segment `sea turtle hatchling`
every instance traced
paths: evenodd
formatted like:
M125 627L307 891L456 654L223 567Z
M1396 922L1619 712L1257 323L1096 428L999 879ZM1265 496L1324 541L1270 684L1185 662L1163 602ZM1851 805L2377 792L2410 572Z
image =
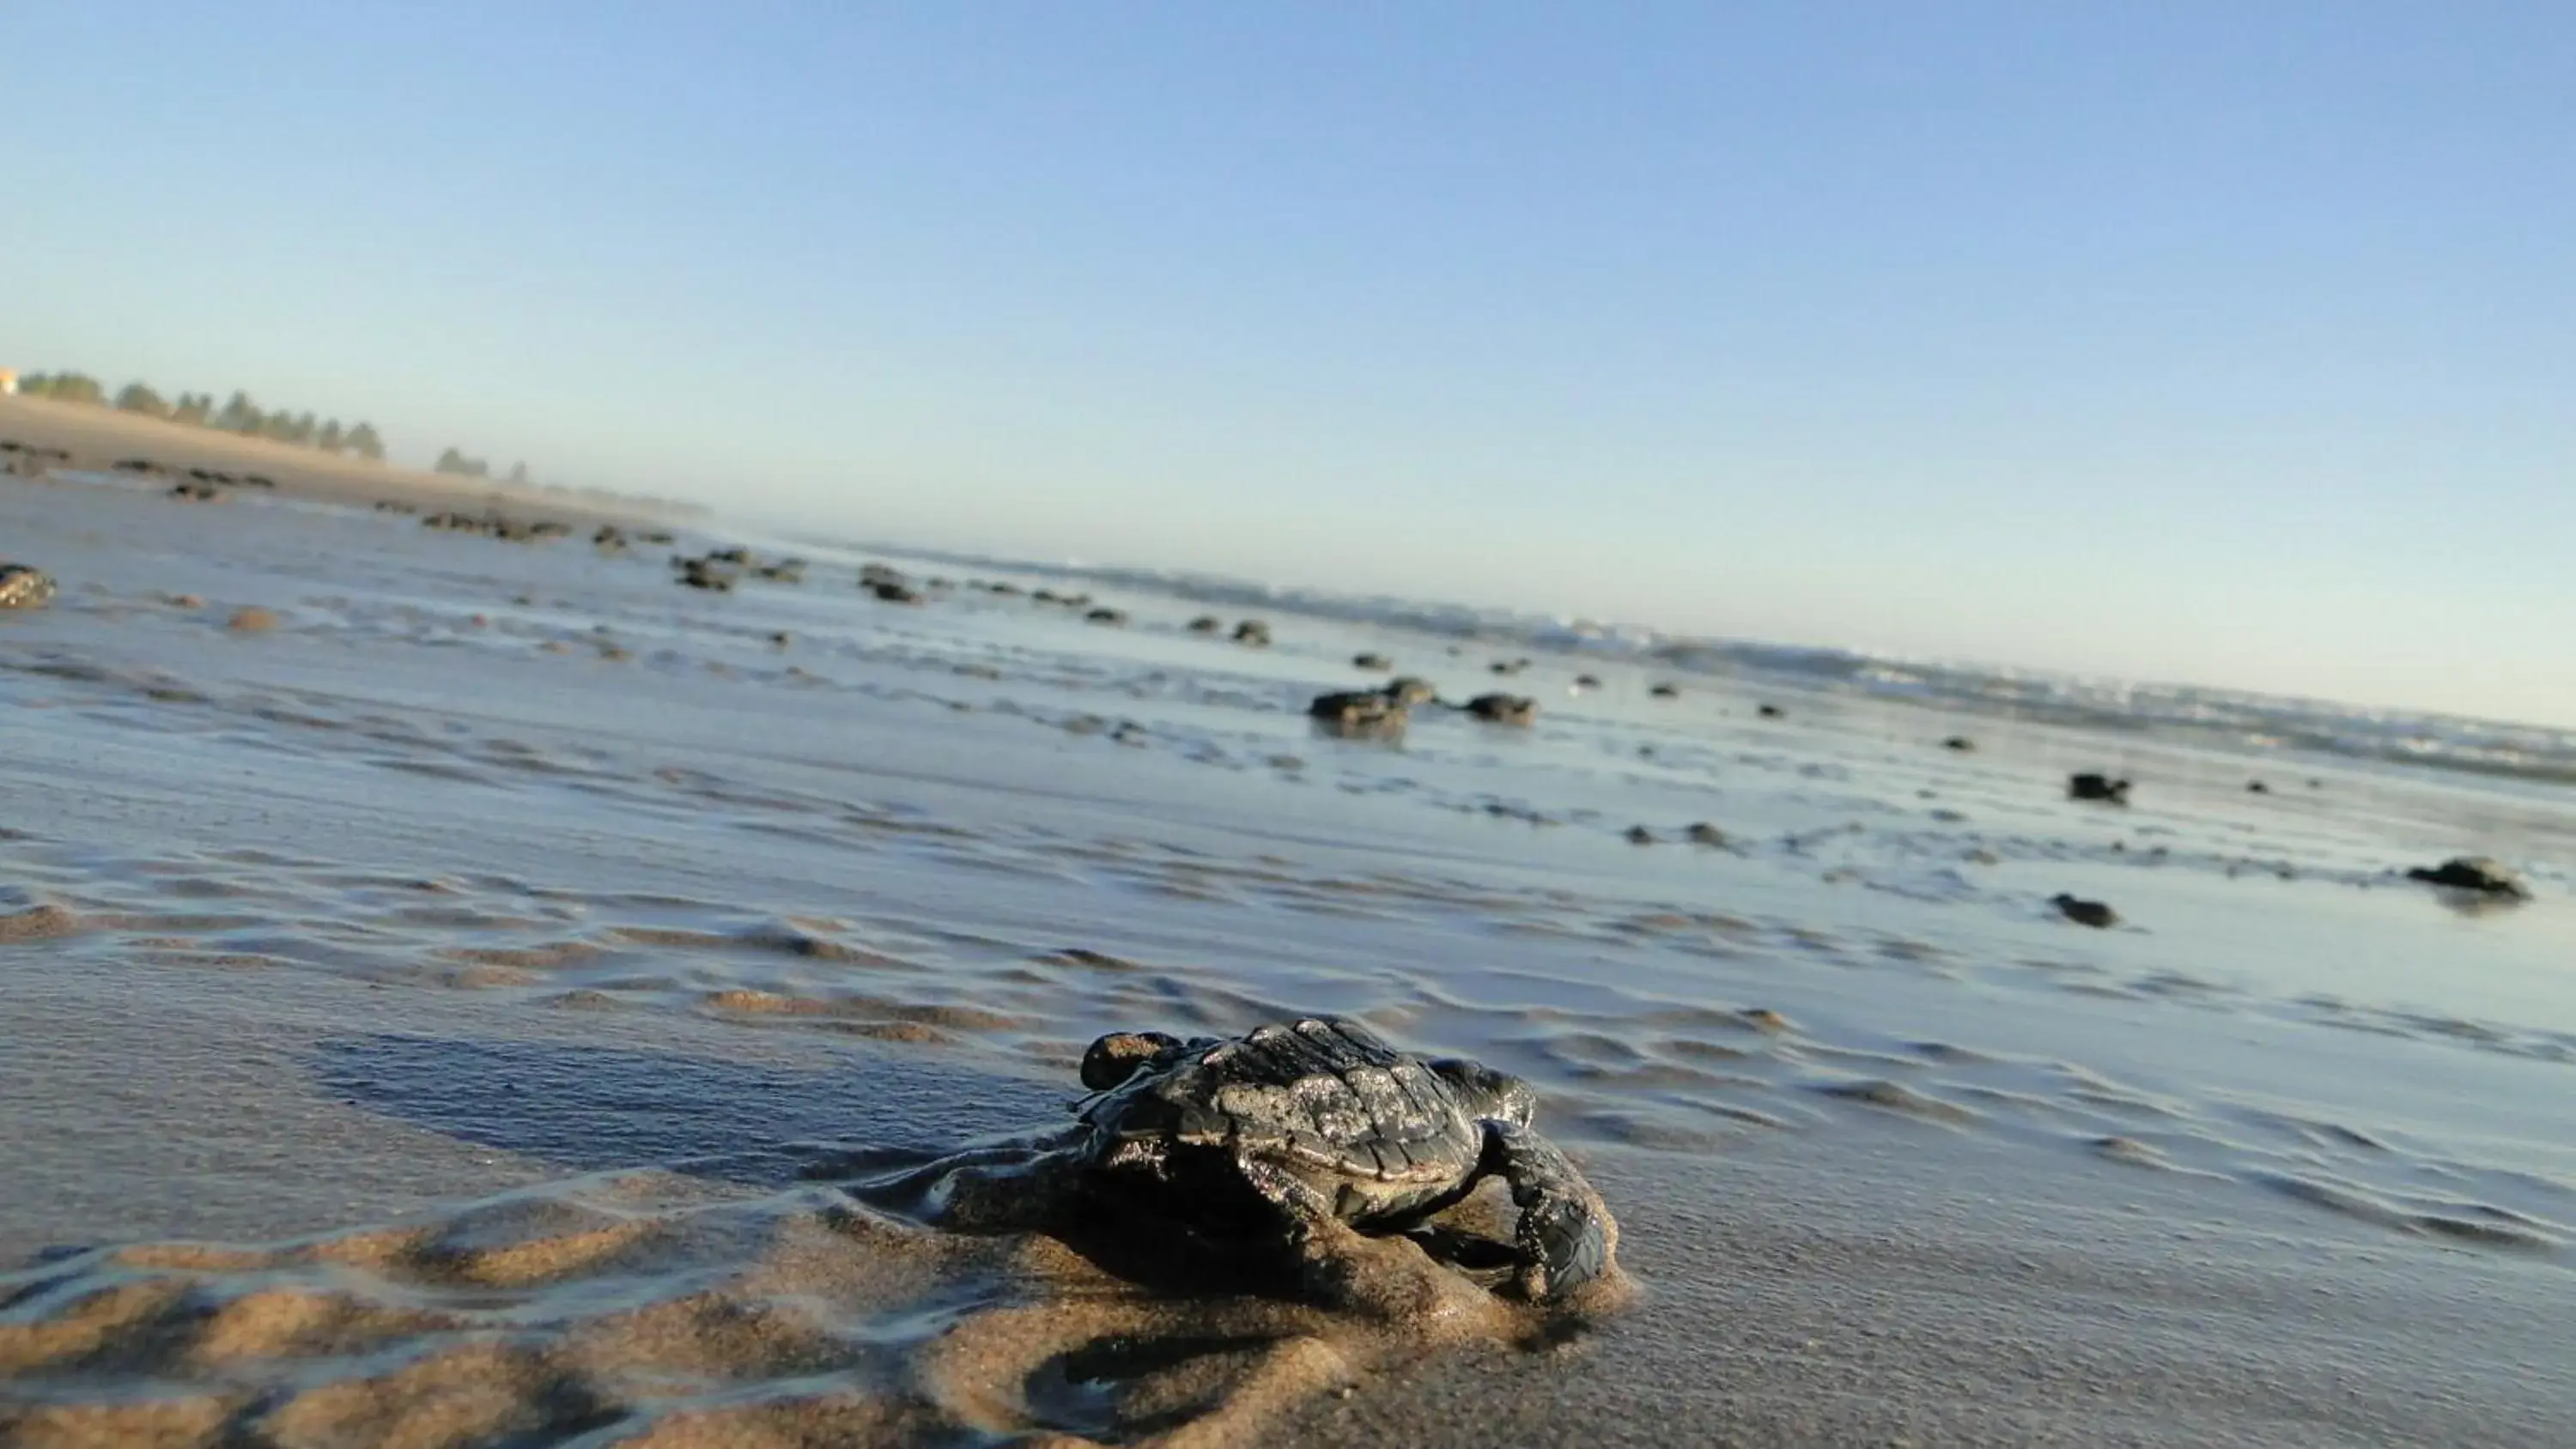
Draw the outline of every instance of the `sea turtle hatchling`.
M1081 1063L1081 1081L1094 1094L1076 1104L1076 1122L1063 1130L952 1154L903 1173L855 1186L861 1197L905 1203L932 1222L981 1232L1042 1227L1085 1205L1142 1214L1231 1239L1270 1239L1300 1250L1338 1224L1373 1233L1402 1231L1461 1201L1489 1174L1505 1180L1517 1209L1512 1282L1528 1299L1555 1300L1610 1271L1617 1227L1598 1195L1556 1146L1530 1128L1535 1098L1527 1083L1465 1059L1425 1059L1397 1050L1355 1020L1308 1017L1227 1038L1180 1039L1161 1032L1114 1033L1094 1041Z
M40 607L52 599L57 591L56 583L49 575L32 567L9 563L0 563L0 609L30 609Z

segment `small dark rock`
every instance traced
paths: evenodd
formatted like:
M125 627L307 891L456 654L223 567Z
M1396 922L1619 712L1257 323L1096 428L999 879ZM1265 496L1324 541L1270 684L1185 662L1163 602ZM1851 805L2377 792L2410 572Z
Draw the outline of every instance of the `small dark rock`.
M1235 642L1253 647L1267 647L1273 642L1270 626L1264 621L1257 619L1246 619L1239 622L1233 632L1232 637Z
M54 579L42 571L29 566L9 563L0 565L0 609L31 609L41 607L54 598L58 590Z
M1220 619L1212 615L1202 615L1191 620L1187 626L1189 632L1205 634L1214 634L1221 631L1223 625Z
M1597 676L1587 673L1577 675L1573 683L1577 688L1586 689L1597 689L1602 687L1602 682Z
M1785 712L1778 706L1767 703L1757 705L1757 716L1766 719L1779 719L1785 717Z
M1122 610L1106 607L1090 609L1084 616L1086 622L1107 626L1124 626L1128 621L1128 616Z
M1407 707L1432 702L1437 698L1437 690L1429 681L1415 676L1400 676L1386 684L1380 692L1391 701Z
M1650 827L1641 824L1630 827L1623 836L1630 844L1642 846L1656 844L1656 837Z
M2099 929L2106 929L2117 923L2118 916L2106 903L2081 899L2061 892L2049 902L2066 918L2079 924Z
M1366 671L1379 672L1391 671L1394 666L1392 661L1386 655L1370 652L1364 652L1354 656L1352 663L1355 668Z
M1727 845L1728 840L1723 831L1709 822L1697 822L1686 828L1685 837L1691 843L1704 846L1721 847Z
M1943 747L1954 752L1973 752L1976 748L1975 742L1970 737L1955 735L1943 740Z
M1468 713L1481 720L1498 724L1526 727L1533 723L1537 712L1536 702L1530 698L1497 692L1481 695L1469 701L1465 708Z
M678 583L688 587L714 592L731 592L734 586L734 578L730 573L705 559L678 560Z
M1657 683L1650 687L1649 693L1650 697L1661 699L1675 699L1679 697L1680 691L1678 687L1670 683Z
M1310 702L1309 715L1329 732L1347 736L1387 737L1402 734L1410 716L1404 705L1377 691L1340 691L1319 695Z
M897 582L878 582L867 586L868 591L881 602L903 605L915 605L923 602L921 595L904 584Z
M2525 900L2531 896L2527 885L2510 868L2495 860L2483 857L2455 857L2434 868L2416 867L2406 871L2408 879L2450 889L2475 892L2502 899Z
M2098 772L2085 772L2072 775L2068 783L2068 798L2081 801L2098 801L2127 806L2131 782L2125 779L2113 780Z
M2270 787L2263 781L2259 779L2248 781L2246 788L2248 793L2259 794L2265 794L2270 793Z

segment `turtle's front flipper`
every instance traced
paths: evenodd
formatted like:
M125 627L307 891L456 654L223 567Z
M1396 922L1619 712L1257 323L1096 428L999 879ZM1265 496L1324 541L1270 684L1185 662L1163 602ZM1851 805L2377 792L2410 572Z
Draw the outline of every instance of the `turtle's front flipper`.
M1557 1298L1610 1270L1617 1228L1602 1200L1557 1146L1530 1129L1506 1120L1488 1121L1483 1170L1504 1178L1520 1211L1515 1234L1521 1265L1516 1280L1524 1294L1535 1301Z
M1060 1220L1084 1161L1076 1147L991 1146L953 1154L905 1172L850 1183L846 1190L862 1201L936 1227L971 1233L999 1233L1042 1229Z

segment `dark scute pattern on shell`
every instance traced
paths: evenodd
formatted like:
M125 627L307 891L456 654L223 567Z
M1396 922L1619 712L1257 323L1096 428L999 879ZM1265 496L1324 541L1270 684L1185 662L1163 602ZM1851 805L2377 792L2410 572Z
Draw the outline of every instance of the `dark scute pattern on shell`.
M1451 1182L1474 1171L1482 1150L1482 1129L1447 1084L1421 1060L1398 1051L1355 1021L1308 1017L1289 1026L1265 1026L1239 1039L1193 1043L1158 1071L1150 1069L1094 1105L1086 1118L1124 1137L1166 1137L1188 1147L1242 1144L1303 1163L1308 1170L1350 1177L1409 1182Z

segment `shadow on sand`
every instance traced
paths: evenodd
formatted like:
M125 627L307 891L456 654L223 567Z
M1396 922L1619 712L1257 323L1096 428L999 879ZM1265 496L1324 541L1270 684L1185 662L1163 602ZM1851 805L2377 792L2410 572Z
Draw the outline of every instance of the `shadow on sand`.
M309 1064L318 1084L343 1101L449 1136L587 1172L656 1167L756 1186L780 1186L855 1148L883 1161L932 1157L971 1137L1063 1122L1071 1092L1026 1079L853 1049L832 1067L811 1070L632 1048L510 1039L453 1039L370 1032L318 1042Z

